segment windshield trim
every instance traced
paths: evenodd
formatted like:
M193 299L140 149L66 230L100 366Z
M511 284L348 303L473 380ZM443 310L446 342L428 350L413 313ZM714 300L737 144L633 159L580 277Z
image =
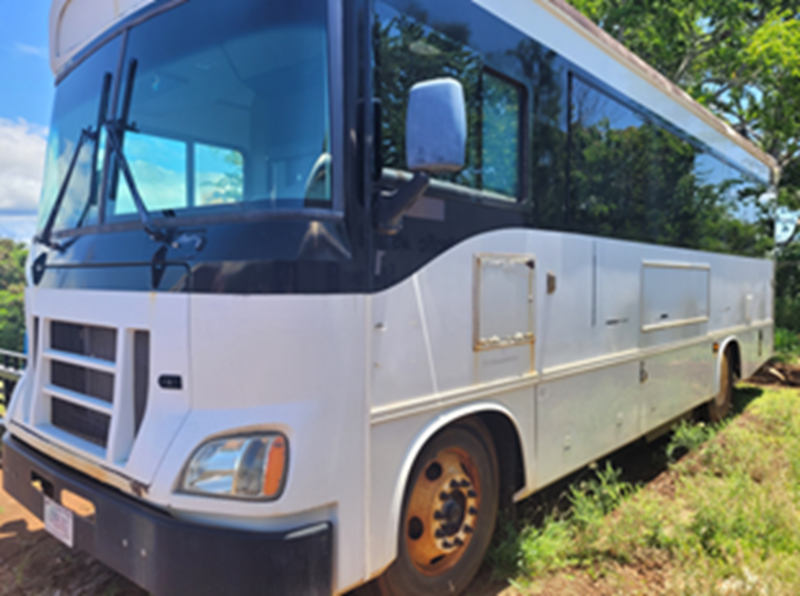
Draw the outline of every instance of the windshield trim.
M342 7L343 3L338 0L327 0L328 16L328 33L327 37L328 51L329 123L331 134L332 177L331 192L331 211L344 212L345 182L345 130L344 51L344 36L343 32L344 18Z
M153 222L158 227L172 229L184 226L211 225L226 223L300 219L338 222L344 219L345 191L345 143L346 139L344 105L344 40L343 31L344 21L343 8L338 0L325 0L327 10L328 114L330 130L332 162L330 207L254 209L232 213L221 213L179 216L164 218L151 213ZM60 84L66 76L107 43L118 36L122 36L118 65L114 73L114 85L107 121L113 121L120 115L119 97L124 76L128 37L135 27L174 8L186 4L189 0L159 0L120 22L99 36L73 58L56 77L56 85ZM112 166L110 152L106 152L98 186L99 220L97 224L53 231L52 238L65 238L136 229L147 230L141 220L108 221L105 211Z

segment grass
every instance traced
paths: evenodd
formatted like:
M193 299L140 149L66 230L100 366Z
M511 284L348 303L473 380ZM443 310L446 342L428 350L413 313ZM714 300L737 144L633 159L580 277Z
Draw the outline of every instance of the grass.
M744 386L736 391L738 416L725 424L716 426L682 423L675 428L665 452L671 462L666 477L661 479L658 490L652 487L636 487L622 480L620 472L609 465L595 472L594 478L573 484L568 490L569 509L548 515L542 524L501 522L489 559L495 571L528 591L537 592L537 584L560 574L565 582L579 575L592 581L611 578L620 568L657 565L663 585L652 593L699 594L800 594L800 406L800 397L796 389L763 389Z
M792 362L796 362L800 356L800 336L795 332L785 328L776 327L774 339L775 357L776 360L787 363Z

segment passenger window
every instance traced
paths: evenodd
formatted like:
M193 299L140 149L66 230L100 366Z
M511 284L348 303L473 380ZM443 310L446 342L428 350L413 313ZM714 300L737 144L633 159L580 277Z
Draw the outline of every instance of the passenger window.
M569 217L570 227L583 232L634 240L644 240L650 227L647 217L647 202L650 195L649 189L650 151L652 130L640 115L573 76L571 83L570 124Z
M520 144L520 129L522 98L521 87L484 71L482 91L482 174L483 188L494 191L512 199L519 196Z
M243 183L244 159L241 152L231 149L201 144L196 144L194 148L194 203L197 207L241 202L243 198Z
M435 178L470 188L487 191L487 197L515 202L520 195L521 117L523 109L523 88L484 69L480 54L467 45L470 34L469 29L451 24L428 23L426 15L410 10L403 14L383 2L377 2L374 45L376 94L381 101L382 110L381 129L381 160L384 168L403 170L407 168L405 157L405 120L410 89L416 83L440 77L456 78L462 85L465 95L468 134L464 168L460 172L437 174Z
M187 145L183 142L147 134L128 132L124 138L124 153L145 206L150 211L160 211L187 208ZM123 215L136 213L136 208L126 180L120 171L118 176L116 199L113 203L113 215Z

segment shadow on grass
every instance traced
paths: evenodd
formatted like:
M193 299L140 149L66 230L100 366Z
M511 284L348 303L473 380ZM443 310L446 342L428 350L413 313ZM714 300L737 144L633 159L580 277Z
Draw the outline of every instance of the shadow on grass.
M750 385L744 385L734 390L732 405L731 416L734 417L738 416L756 399L763 395L764 392L762 388Z

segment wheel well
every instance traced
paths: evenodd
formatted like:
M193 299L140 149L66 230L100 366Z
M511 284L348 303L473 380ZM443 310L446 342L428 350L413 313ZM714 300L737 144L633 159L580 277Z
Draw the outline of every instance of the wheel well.
M741 359L738 341L732 339L726 348L726 352L729 352L730 362L735 376L740 379L741 377Z
M500 470L500 508L511 505L514 494L525 486L525 476L520 438L514 425L505 415L495 412L484 412L474 416L484 423L489 431L496 449Z

